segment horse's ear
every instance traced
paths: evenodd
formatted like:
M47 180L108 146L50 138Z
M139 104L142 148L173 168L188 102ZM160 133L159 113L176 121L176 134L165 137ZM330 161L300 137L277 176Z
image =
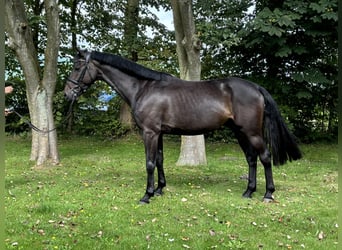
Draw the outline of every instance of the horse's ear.
M77 47L76 49L78 53L78 55L84 58L86 58L88 53L88 51L86 50L81 50L81 49Z

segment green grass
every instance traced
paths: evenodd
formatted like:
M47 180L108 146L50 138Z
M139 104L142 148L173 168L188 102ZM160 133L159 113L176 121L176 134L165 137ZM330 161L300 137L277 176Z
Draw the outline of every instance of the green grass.
M78 138L60 139L61 165L40 170L32 168L33 163L28 161L30 150L30 141L11 137L6 139L6 174L5 181L6 189L5 206L6 214L5 243L7 249L186 249L337 249L337 145L301 145L304 155L303 159L274 169L274 178L276 187L275 198L277 202L269 204L261 202L265 189L263 168L259 166L258 177L258 189L252 199L243 199L241 196L246 187L246 181L238 178L247 172L247 166L240 148L235 144L207 143L208 167L179 167L175 166L179 151L180 144L172 140L165 140L165 168L167 183L164 196L154 197L149 205L139 205L138 201L144 193L146 181L144 153L143 145L139 137L109 141L92 138Z

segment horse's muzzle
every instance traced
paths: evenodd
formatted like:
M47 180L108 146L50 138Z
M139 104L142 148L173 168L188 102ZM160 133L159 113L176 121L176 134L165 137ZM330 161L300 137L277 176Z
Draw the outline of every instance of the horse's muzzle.
M77 94L70 92L66 93L65 91L64 94L65 98L69 101L75 101L77 98Z
M64 95L67 100L71 101L75 101L80 94L81 91L78 88L80 87L72 88L67 84L65 87L64 91Z

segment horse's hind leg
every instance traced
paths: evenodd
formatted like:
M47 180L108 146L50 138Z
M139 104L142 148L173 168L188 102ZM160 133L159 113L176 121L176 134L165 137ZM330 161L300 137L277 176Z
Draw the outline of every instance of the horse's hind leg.
M252 146L245 135L241 133L240 132L237 136L238 142L244 153L249 167L248 180L247 188L245 192L243 193L243 197L247 198L251 198L254 191L255 192L256 191L257 181L256 182L257 161L257 157L258 155L256 151Z
M272 195L275 190L275 188L273 180L272 168L271 159L271 155L264 142L264 141L261 136L255 135L256 136L251 136L250 135L249 140L252 145L256 150L258 152L260 160L262 163L264 167L265 174L266 188L266 192L264 196L264 201L268 202L273 200L273 195Z
M271 162L271 155L268 149L265 147L266 148L263 153L262 152L259 156L262 163L264 167L265 174L266 188L266 192L264 196L264 201L267 202L273 201L273 192L275 191L275 187L273 179L272 167Z

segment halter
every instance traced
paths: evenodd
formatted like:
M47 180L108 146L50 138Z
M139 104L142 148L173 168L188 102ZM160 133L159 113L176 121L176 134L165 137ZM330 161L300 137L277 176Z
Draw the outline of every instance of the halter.
M85 62L86 64L78 79L76 80L69 78L67 78L67 81L69 81L75 85L76 85L75 87L71 88L71 91L74 93L75 97L79 94L81 94L86 91L88 87L87 85L83 83L83 81L85 74L87 71L91 78L92 78L88 70L89 68L88 66L91 54L89 53L86 57Z

